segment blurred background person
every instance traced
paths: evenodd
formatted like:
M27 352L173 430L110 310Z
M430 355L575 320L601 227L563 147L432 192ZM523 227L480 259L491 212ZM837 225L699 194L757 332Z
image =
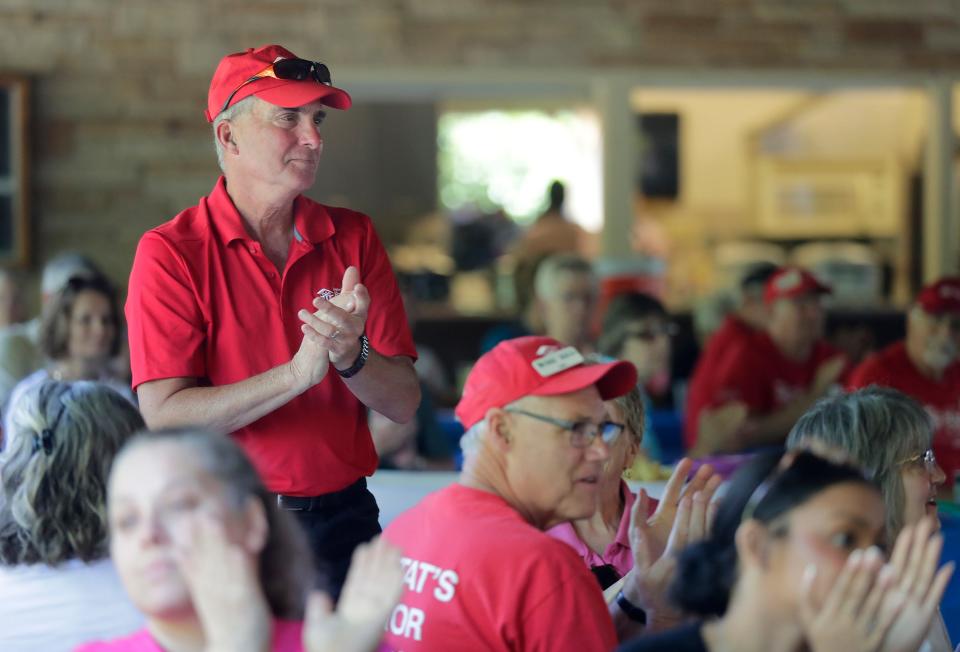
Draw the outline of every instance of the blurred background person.
M115 375L112 361L121 349L122 326L115 289L104 277L85 278L75 277L67 281L63 290L47 304L40 326L39 342L41 350L47 360L47 365L23 379L13 390L5 413L9 412L29 389L50 379L61 381L94 380L109 386L131 402L135 400L129 384Z
M81 646L81 651L136 650L251 649L290 652L372 652L383 635L385 623L400 593L402 577L399 553L380 542L358 548L350 575L344 587L337 617L330 617L330 599L311 590L316 582L306 539L291 515L279 509L240 447L226 436L191 430L172 430L139 434L120 452L109 478L110 550L129 596L146 618L146 627L128 637Z
M29 320L10 324L0 330L0 406L7 405L13 389L22 379L42 367L45 362L40 342L40 327L43 312L65 286L68 280L75 277L92 278L104 276L101 270L90 258L75 252L66 252L55 257L44 265L41 280L41 314Z
M13 270L0 268L0 332L11 326L22 322L26 317L23 293L22 294L23 279L21 275Z
M948 484L953 486L955 474L960 470L960 278L943 278L923 288L908 313L905 339L894 343L866 359L851 374L848 387L859 388L874 384L896 388L919 401L933 418L934 426L933 450L946 474Z
M939 489L944 484L945 476L931 450L934 437L931 419L919 403L897 390L873 386L850 393L823 399L800 418L788 437L788 447L792 449L810 449L823 455L834 455L857 465L880 487L886 509L886 542L894 542L905 526L917 525L925 516L935 520L935 527L939 529L936 498ZM927 636L926 652L949 652L953 650L943 619L938 612Z
M0 596L0 648L6 652L66 651L89 639L129 634L142 626L143 620L125 594L108 553L105 485L114 457L131 434L145 425L137 409L110 388L90 382L66 383L50 381L31 388L19 400L9 419L12 430L7 433L8 445L0 460Z
M598 291L597 280L590 263L583 258L570 254L559 254L545 259L537 269L534 285L534 307L544 335L576 348L586 355L594 350L591 328L594 322Z
M577 224L569 219L565 212L566 187L561 181L555 180L550 185L547 192L547 207L514 245L513 254L519 266L554 254L565 253L589 256L591 252L590 234Z
M753 337L738 340L711 370L712 374L688 399L685 418L691 426L686 431L697 434L684 442L693 455L739 452L767 445L782 444L797 418L840 381L847 367L846 358L823 339L825 315L821 297L831 291L806 270L794 266L780 269L766 281L763 299L769 310L769 318L764 329ZM712 431L704 438L701 412L738 405L742 407L740 420L729 423L726 431Z
M597 348L601 354L633 363L637 370L644 414L648 417L643 419L642 446L649 457L656 460L662 459L660 443L650 424L651 402L647 393L652 384L669 386L671 350L671 339L676 329L662 303L651 295L637 292L631 292L614 296L607 307Z

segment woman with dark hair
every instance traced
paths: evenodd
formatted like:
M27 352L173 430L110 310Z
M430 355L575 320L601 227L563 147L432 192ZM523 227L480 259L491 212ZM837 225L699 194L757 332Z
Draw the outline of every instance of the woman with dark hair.
M121 316L114 287L106 278L98 277L72 277L45 310L40 322L39 341L41 351L48 362L47 366L26 377L14 387L4 413L9 412L29 389L51 379L66 382L81 380L97 381L107 385L133 403L134 397L129 385L113 375L110 366L111 361L120 352L122 333ZM4 420L4 431L9 430L9 420Z
M932 518L938 528L936 497L946 478L933 453L933 424L930 416L920 403L895 389L871 386L864 389L823 399L817 403L798 420L789 434L787 444L790 449L809 449L825 456L835 456L858 465L880 488L886 508L886 536L888 541L894 541L904 526L915 525L926 516ZM942 617L938 614L927 637L926 652L952 652L953 648Z
M884 506L877 488L852 467L838 465L806 452L784 454L762 453L736 473L721 504L709 537L682 552L671 593L679 608L703 620L661 634L637 640L623 649L630 651L694 651L835 652L918 649L953 570L952 563L935 572L942 540L929 519L902 531L889 563L884 564L880 548L885 542Z
M106 500L106 484L111 462L126 440L145 425L137 409L111 389L90 382L65 383L50 381L26 391L10 416L12 431L9 445L0 458L0 621L0 651L69 650L92 637L119 636L141 627L143 620L126 596L108 554Z
M330 615L329 602L311 590L316 578L304 568L311 558L304 536L288 513L278 509L249 460L229 437L200 431L172 430L138 435L121 451L110 474L108 503L111 553L130 598L146 617L147 627L127 638L82 646L81 651L151 651L183 652L195 650L266 651L373 651L383 633L388 615L399 597L402 575L398 552L379 542L358 549L335 615ZM309 593L312 604L304 608Z
M632 362L638 371L638 383L641 388L645 411L649 413L651 405L645 389L652 383L664 379L669 372L671 352L671 338L675 328L666 309L661 302L652 296L637 291L618 295L612 298L606 310L598 343L598 351L603 355ZM647 418L642 436L643 449L653 459L661 459L660 446Z

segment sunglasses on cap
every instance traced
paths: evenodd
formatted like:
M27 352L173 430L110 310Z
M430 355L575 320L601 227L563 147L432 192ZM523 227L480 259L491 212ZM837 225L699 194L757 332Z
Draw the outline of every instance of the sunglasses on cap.
M247 85L260 79L267 78L295 81L305 81L312 80L328 86L332 85L331 75L327 66L320 62L316 62L303 59L280 59L263 70L247 79L235 88L224 103L220 110L222 112L227 109L237 92Z

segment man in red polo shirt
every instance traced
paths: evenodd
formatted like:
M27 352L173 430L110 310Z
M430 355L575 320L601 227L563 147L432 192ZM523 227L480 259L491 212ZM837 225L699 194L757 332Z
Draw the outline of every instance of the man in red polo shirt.
M367 406L400 423L412 418L419 402L419 388L412 362L415 352L394 275L369 217L350 210L319 205L301 194L313 185L322 148L320 129L325 107L349 109L350 95L332 85L326 65L303 60L281 47L273 45L230 55L221 60L210 85L206 118L212 122L217 153L223 175L207 198L142 236L131 272L127 305L133 381L146 422L152 428L195 425L232 433L257 466L269 490L278 494L278 505L295 513L306 529L319 564L335 594L340 589L354 546L379 533L378 508L364 481L376 468L377 458L366 423Z
M688 402L687 419L698 424L701 412L738 404L744 408L745 418L725 432L711 432L711 441L693 441L699 454L737 452L762 446L782 444L796 419L839 381L846 368L844 355L823 340L824 312L820 298L831 291L806 270L793 267L779 269L765 284L764 299L769 308L769 319L763 331L734 345L715 365L710 386L699 397L699 403Z
M607 608L597 581L570 545L543 532L560 523L591 515L596 510L598 482L612 442L623 432L623 426L609 421L602 402L625 394L636 385L636 371L629 361L587 365L580 352L551 338L532 336L503 341L479 359L468 377L455 414L466 429L462 442L466 461L458 483L434 493L393 521L383 535L404 552L405 591L389 621L386 642L390 649L412 651L468 651L581 650L585 652L607 652L639 626L637 620L665 626L663 587L667 582L651 583L652 577L673 568L675 550L705 533L710 474L696 475L687 491L698 499L683 498L665 529L643 526L642 511L649 501L639 498L632 509L630 541L635 544L634 563L615 602ZM662 561L650 565L652 556Z
M933 447L937 459L951 483L956 472L960 470L960 278L943 278L922 289L907 316L906 338L869 357L854 370L849 382L850 389L855 389L874 384L891 387L911 396L923 404L933 419L935 431Z
M759 263L749 269L740 282L737 309L725 317L720 327L710 336L701 353L690 379L687 392L688 415L684 422L684 441L686 449L694 453L703 416L702 406L705 396L709 396L717 367L723 364L724 357L749 342L751 338L764 329L769 317L769 308L764 299L765 284L778 268L771 263ZM698 415L691 414L695 409Z

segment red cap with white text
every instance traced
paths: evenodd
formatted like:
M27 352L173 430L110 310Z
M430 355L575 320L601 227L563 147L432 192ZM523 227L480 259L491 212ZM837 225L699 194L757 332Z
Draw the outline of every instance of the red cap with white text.
M624 361L590 364L575 347L565 345L549 337L528 336L503 341L477 361L467 378L462 397L455 409L456 418L468 429L483 419L490 408L504 406L528 395L549 396L570 393L595 385L602 400L608 400L624 395L637 384L637 372L632 363Z

